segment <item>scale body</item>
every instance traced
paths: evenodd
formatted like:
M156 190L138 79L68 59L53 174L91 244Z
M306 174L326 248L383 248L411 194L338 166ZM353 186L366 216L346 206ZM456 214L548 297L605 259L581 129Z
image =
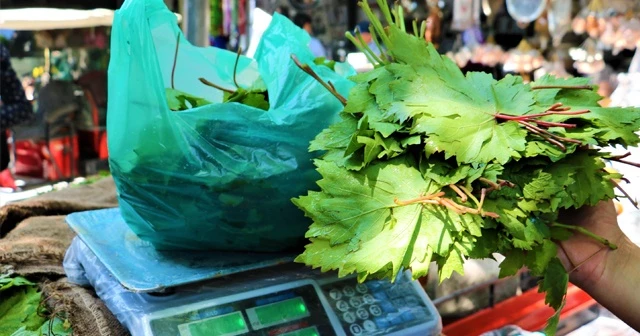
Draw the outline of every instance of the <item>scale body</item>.
M65 257L64 265L70 282L91 286L123 325L127 327L133 336L234 336L238 335L293 336L347 335L360 336L376 335L411 336L439 335L442 329L441 320L434 306L418 282L412 280L409 272L401 273L395 282L373 280L359 284L354 277L338 278L335 273L322 273L292 262L292 255L209 252L158 252L147 243L140 240L128 229L116 208L72 214L66 218L70 226L78 233Z

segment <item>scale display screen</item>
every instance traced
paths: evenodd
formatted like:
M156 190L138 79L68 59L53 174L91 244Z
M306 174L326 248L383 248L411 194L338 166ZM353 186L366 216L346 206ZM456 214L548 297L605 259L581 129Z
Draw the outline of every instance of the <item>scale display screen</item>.
M234 336L243 334L248 332L248 328L244 318L241 312L237 312L228 314L194 322L180 325L178 327L181 336Z
M311 284L276 292L244 298L233 302L208 304L205 302L192 306L175 307L170 314L150 319L150 325L154 336L235 336L239 335L254 336L335 336L335 332L320 301L315 288Z
M275 325L297 320L307 317L310 315L309 311L302 297L297 297L292 299L287 300L249 309L247 310L247 314L253 329L258 330Z

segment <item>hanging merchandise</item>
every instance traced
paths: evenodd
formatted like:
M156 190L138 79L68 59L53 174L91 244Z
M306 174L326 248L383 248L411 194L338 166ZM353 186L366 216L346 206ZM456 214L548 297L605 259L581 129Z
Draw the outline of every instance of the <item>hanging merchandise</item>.
M574 66L579 73L587 75L598 73L605 68L605 63L603 59L603 52L598 46L597 41L589 37L579 48L571 48L570 53L571 57L574 61Z
M569 66L571 60L568 54L568 50L566 48L562 48L558 45L550 56L548 61L543 62L543 66L534 72L534 79L537 80L548 74L548 75L552 75L558 78L569 78L574 77L566 71L567 66Z
M437 5L429 5L429 15L426 21L426 25L425 38L428 42L434 43L434 45L438 45L440 39L442 26L442 12Z
M232 32L233 17L232 13L233 9L233 0L221 0L222 2L222 17L223 21L222 28L223 35L228 36L230 36Z
M239 35L246 35L247 31L247 5L246 0L237 0L237 26Z
M617 76L618 84L615 90L611 95L611 99L610 106L618 106L622 107L633 106L640 106L640 47L636 51L629 68L628 73L621 73Z
M453 7L453 21L451 27L452 30L457 31L463 31L477 25L479 25L480 21L480 0L454 0Z
M224 35L223 30L223 21L222 0L210 0L210 35L215 38L219 36Z
M549 32L552 38L552 44L556 47L560 45L561 41L565 34L571 30L572 14L572 0L551 0L549 4L548 13L548 26Z
M588 6L581 11L574 19L572 22L572 28L575 33L579 35L586 33L592 38L597 38L603 33L606 27L607 19L608 15L602 2L602 0L591 0Z
M492 26L496 16L502 7L504 3L504 0L482 0L482 10L487 19L488 22L490 27Z
M504 66L504 71L516 73L524 75L528 74L542 66L544 59L539 50L532 47L525 38L523 38L517 48L510 50L505 57Z
M623 50L627 49L631 50L635 49L640 42L640 19L630 12L621 20L618 28L611 41L613 55L616 55Z
M504 58L505 54L504 50L500 46L495 43L493 36L489 36L486 42L473 50L472 62L481 64L486 66L493 67L502 62Z
M548 46L550 38L551 38L549 28L548 19L548 15L547 11L543 11L543 13L535 20L534 27L535 35L539 42L540 50L546 50Z
M527 24L532 22L538 18L543 12L546 6L546 0L506 0L507 10L511 17L519 23L522 24Z
M454 45L451 51L447 52L446 55L456 63L459 68L463 68L467 66L472 57L472 52L470 48L463 44L462 40L462 36L460 33L456 38Z

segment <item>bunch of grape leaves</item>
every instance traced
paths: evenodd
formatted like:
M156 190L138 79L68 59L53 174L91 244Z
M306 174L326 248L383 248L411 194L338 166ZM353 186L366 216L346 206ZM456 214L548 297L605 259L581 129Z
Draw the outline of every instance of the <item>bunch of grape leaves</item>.
M558 211L576 208L615 198L616 181L622 177L605 169L605 159L617 159L610 154L594 149L614 145L631 146L639 144L640 108L602 108L598 103L602 98L585 78L563 79L546 76L533 83L524 83L520 77L509 76L497 81L489 74L473 72L464 75L456 65L424 40L425 25L413 35L406 33L401 6L390 9L385 0L377 0L387 24L376 18L366 0L359 3L369 18L374 41L385 47L380 55L373 53L363 42L361 49L376 66L374 70L354 76L355 87L350 91L341 119L317 136L308 150L323 152L315 164L322 177L317 183L321 189L292 200L313 222L305 236L311 240L296 261L325 271L336 270L340 276L356 273L360 282L370 278L385 278L393 281L401 270L411 270L414 278L425 276L431 262L436 261L441 282L456 272L462 274L464 260L491 258L495 252L506 256L500 267L500 277L514 275L525 265L534 276L540 277L539 290L546 292L546 303L557 311L547 323L546 334L555 334L568 287L569 275L557 256L557 243L578 232L588 235L608 248L615 249L615 245L578 227L558 222ZM357 44L362 36L346 35Z
M239 48L237 54L233 70L233 80L236 90L227 89L204 78L198 78L201 83L223 92L223 103L238 103L266 111L268 111L270 107L267 90L260 88L243 88L239 86L236 78L238 65L243 50ZM171 88L165 88L165 93L168 106L171 111L184 111L195 108L212 104L213 103L203 98L197 97L183 91L176 89L174 84L175 70L178 58L178 54L180 42L180 36L178 34L171 76Z

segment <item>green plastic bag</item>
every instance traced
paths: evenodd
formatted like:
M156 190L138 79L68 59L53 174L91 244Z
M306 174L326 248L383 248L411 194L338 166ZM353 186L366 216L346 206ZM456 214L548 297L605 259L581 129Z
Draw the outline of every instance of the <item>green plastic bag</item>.
M233 89L233 68L237 55L222 49L196 47L189 44L179 30L174 14L167 9L162 0L128 0L115 15L112 34L112 54L109 68L108 141L111 168L117 187L121 211L128 225L142 239L150 242L158 249L236 250L275 252L302 246L309 222L290 200L312 188L318 178L307 150L310 140L336 119L343 105L312 78L295 66L289 55L294 54L304 63L309 64L324 80L331 81L342 95L346 95L353 83L326 67L313 65L313 57L308 47L309 36L282 16L276 15L264 35L253 60L242 56L236 76L241 87L263 86L268 89L270 109L265 111L234 103L217 103L180 112L169 111L164 90L171 87L214 102L222 102L222 92L199 83L199 77ZM180 38L177 62L173 79L171 75L178 34Z

